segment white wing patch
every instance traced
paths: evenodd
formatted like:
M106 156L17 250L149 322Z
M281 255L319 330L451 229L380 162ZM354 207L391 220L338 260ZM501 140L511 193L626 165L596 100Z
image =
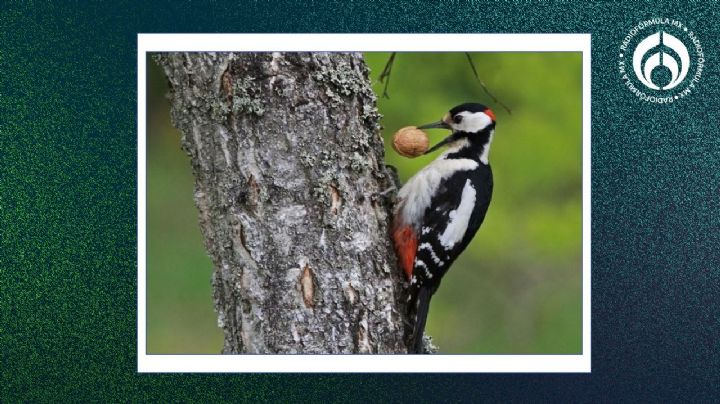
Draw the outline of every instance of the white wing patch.
M454 210L449 213L449 222L444 232L440 235L439 240L442 246L449 250L464 237L472 214L475 206L476 196L476 191L468 178L463 189L460 205Z
M398 198L403 202L397 205L402 211L402 221L407 224L417 225L422 219L424 212L430 205L433 197L441 181L446 178L459 171L467 171L476 169L480 163L470 159L450 159L438 158L414 175L401 189L398 194Z

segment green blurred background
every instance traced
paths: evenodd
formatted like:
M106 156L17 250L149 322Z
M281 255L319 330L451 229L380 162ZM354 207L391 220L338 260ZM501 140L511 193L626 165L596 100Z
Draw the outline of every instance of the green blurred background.
M390 147L392 134L400 127L438 121L451 107L464 102L481 102L491 107L497 116L497 129L490 155L495 181L494 196L484 223L472 243L455 264L432 301L427 330L443 353L531 354L572 354L581 352L582 164L582 62L580 53L483 53L471 54L479 74L492 93L512 109L512 115L491 101L474 77L464 53L399 53L395 60L387 99L378 99L386 147L386 161L397 168L403 182L436 156L426 156L411 160L398 156ZM220 353L223 340L212 305L211 277L212 265L204 250L192 197L193 181L188 157L180 149L180 134L170 123L166 80L157 66L148 57L147 226L147 345L149 353ZM382 95L383 85L376 81L390 55L386 53L366 53L375 92ZM430 131L431 145L443 137L442 131Z

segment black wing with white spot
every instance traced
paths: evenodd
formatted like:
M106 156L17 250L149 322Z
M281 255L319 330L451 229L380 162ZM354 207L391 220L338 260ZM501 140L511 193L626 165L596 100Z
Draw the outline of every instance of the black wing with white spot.
M455 260L471 241L483 221L491 199L493 182L491 168L481 164L477 169L469 171L459 171L442 182L423 218L418 237L418 247L414 265L412 285L416 287L423 286L429 287L434 292L439 285L441 279Z

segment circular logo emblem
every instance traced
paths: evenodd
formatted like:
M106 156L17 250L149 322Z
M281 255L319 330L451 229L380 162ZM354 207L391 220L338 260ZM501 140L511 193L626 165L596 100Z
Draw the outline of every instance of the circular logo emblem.
M701 77L705 61L702 46L696 34L679 21L665 18L654 18L641 22L631 29L620 46L619 61L619 70L625 86L640 99L647 102L662 104L671 103L692 94Z

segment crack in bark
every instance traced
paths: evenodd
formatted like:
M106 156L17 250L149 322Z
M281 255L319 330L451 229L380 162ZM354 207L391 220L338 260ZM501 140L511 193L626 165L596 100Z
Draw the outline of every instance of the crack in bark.
M314 300L314 285L313 281L312 272L309 266L305 264L302 275L300 281L303 297L304 303L307 308L314 308L313 298Z

